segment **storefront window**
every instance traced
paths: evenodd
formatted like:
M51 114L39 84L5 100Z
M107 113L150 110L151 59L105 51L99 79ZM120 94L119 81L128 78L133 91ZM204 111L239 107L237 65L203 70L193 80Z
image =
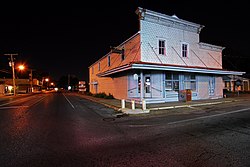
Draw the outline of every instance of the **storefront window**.
M179 91L179 75L175 73L166 73L165 76L165 90L168 91Z
M196 78L194 74L189 75L191 74L187 74L185 75L184 76L184 89L191 89L192 91L196 91Z

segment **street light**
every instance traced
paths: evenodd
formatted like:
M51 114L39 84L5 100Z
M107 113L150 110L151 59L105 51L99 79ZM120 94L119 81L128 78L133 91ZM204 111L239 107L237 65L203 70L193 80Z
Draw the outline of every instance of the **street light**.
M30 79L30 88L31 90L29 91L33 92L33 70L35 69L28 69L26 70L30 70L30 75L29 73ZM24 65L20 65L18 66L19 70L24 70L25 68L25 66Z
M20 65L19 64L18 69L22 71L23 69L24 71L25 67L24 65Z
M45 78L46 83L47 82L46 86L47 84L47 88L46 88L48 91L48 86L49 78Z

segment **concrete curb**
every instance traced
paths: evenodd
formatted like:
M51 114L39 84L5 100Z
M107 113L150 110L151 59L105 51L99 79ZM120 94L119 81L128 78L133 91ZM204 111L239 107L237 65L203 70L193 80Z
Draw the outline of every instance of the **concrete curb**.
M116 106L109 104L100 101L95 99L82 96L84 98L92 101L103 105L109 108L111 108L118 112L122 112L121 113L130 115L130 114L134 115L135 114L141 114L150 113L150 111L163 110L175 109L180 108L190 107L194 107L210 105L214 105L218 104L234 102L239 101L241 100L227 100L223 101L209 102L197 103L193 104L175 105L163 107L149 108L145 109L147 110L138 109L134 109L134 110L127 108L120 108Z
M121 109L119 110L126 114L143 114L148 113L151 111L148 109L144 110L140 109L133 109L135 110L124 108L125 109Z
M85 99L90 100L97 103L101 104L109 108L111 108L117 111L120 111L120 108L113 105L108 104L103 102L101 102L92 98L83 97L82 95L82 97Z
M192 107L202 106L209 105L214 105L219 104L233 102L238 101L240 100L232 100L228 101L224 101L214 102L203 103L193 104L185 105L171 106L164 107L154 108L150 108L151 111L156 110L172 109L177 108Z

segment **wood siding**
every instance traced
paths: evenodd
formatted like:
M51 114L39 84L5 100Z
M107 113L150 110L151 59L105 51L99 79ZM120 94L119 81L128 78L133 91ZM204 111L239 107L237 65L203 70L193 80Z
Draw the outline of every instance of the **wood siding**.
M199 42L199 34L195 32L191 32L171 27L169 27L159 24L142 20L140 20L141 30L141 40L142 44L141 51L141 61L146 62L164 64L174 65L179 66L210 68L222 69L222 51L217 49L213 49L212 47L201 47L201 44ZM166 55L158 55L158 39L165 40L166 44ZM188 57L182 57L181 52L181 44L184 42L189 45L188 53Z
M125 60L121 60L121 54L115 53L109 53L96 62L91 66L90 65L89 70L90 92L94 94L104 92L107 94L110 93L116 98L120 99L121 98L127 98L127 88L128 82L127 75L121 76L101 77L97 76L98 74L124 65L129 64L132 62L135 62L140 60L140 35L138 34L132 38L128 40L124 43L116 48L120 49L124 49ZM108 66L108 56L110 56L110 66ZM96 84L98 89L96 93L96 88L95 88L94 84Z

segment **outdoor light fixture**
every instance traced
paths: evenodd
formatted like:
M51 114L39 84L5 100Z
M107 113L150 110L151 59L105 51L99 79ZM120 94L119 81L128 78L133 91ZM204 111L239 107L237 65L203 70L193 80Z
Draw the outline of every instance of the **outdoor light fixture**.
M23 65L19 65L18 68L20 70L24 70L25 68L25 66Z

